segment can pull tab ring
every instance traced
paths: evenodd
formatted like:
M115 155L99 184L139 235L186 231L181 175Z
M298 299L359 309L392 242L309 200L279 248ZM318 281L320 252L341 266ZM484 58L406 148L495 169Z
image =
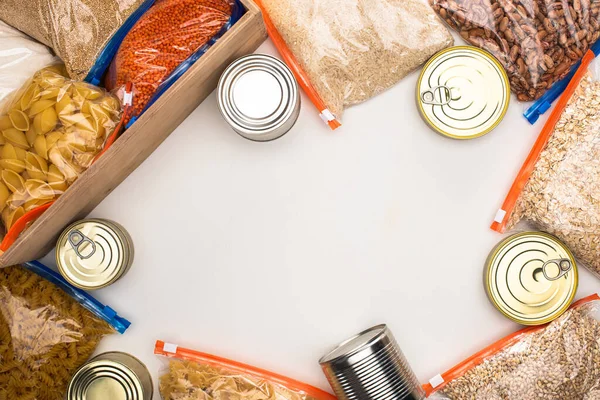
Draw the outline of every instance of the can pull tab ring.
M78 230L74 230L68 233L68 240L70 244L74 250L77 256L82 259L87 259L91 257L95 254L96 250L96 246L95 242ZM89 254L85 255L80 252L80 248L84 243L89 243L91 246L91 251Z
M449 86L439 85L441 86L436 86L422 92L420 96L422 103L430 105L436 105L441 106L448 105L452 100L452 90Z
M573 268L571 260L563 258L564 259L558 259L550 260L544 263L542 270L544 277L549 281L556 281L564 276ZM550 277L548 274L547 269L550 265L557 265L559 273L556 277Z

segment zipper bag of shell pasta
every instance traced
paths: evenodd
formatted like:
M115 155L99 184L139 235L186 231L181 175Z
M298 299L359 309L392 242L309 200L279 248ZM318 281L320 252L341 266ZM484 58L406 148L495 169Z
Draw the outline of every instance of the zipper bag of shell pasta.
M131 323L121 317L111 308L102 304L88 294L70 285L57 273L38 262L31 262L20 266L7 267L0 270L0 399L13 400L62 400L71 376L94 352L101 339L106 335L125 332Z
M576 258L594 274L600 278L600 60L596 60L593 52L589 51L583 58L582 63L550 116L516 178L490 228L501 233L521 226L547 232L557 237L568 246Z
M132 83L136 97L136 101L131 110L131 115L127 116L126 123L128 127L167 90L239 20L245 12L244 6L237 0L160 0L137 22L124 39L111 65L106 78L106 87L112 91L128 83Z
M157 341L155 347L154 354L166 357L166 367L160 372L159 389L163 400L227 399L280 400L335 400L334 396L322 390L298 381L257 368L234 361L180 347L174 344Z
M308 0L258 0L269 35L283 58L294 74L300 85L316 107L322 118L333 130L340 126L340 119L345 108L365 101L391 87L428 60L435 53L453 44L453 38L424 0L342 0L330 1Z
M490 399L525 400L551 399L556 400L587 399L597 399L600 395L600 297L596 294L572 304L568 311L554 321L546 325L525 328L508 336L475 354L446 372L433 378L423 386L429 398L442 400L486 400Z
M512 90L520 101L529 101L536 100L555 84L565 77L596 41L600 36L600 0L429 0L435 11L470 44L485 49L496 57L508 73Z
M24 86L5 102L0 112L0 214L4 235L0 244L0 251L6 251L25 228L51 206L55 200L70 187L116 139L123 126L123 107L117 97L94 85L68 79L62 64L40 69ZM127 103L125 111L131 106Z
M84 80L95 85L99 84L114 55L123 38L136 21L143 15L154 2L153 0L3 0L0 4L0 19L49 47L62 59L71 78L77 80Z

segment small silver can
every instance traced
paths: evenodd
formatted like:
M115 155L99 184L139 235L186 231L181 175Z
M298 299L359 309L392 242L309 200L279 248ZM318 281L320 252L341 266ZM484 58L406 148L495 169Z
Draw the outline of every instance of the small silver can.
M153 392L153 384L151 376L145 365L138 359L126 353L118 352L108 352L99 355L89 361L77 370L70 382L67 389L66 400L152 400Z
M217 89L217 99L219 109L223 117L236 132L245 138L255 141L269 141L281 137L293 127L299 115L301 102L298 84L289 68L281 61L273 57L262 54L253 54L239 58L226 68L220 79Z
M391 332L386 325L379 325L362 332L343 342L319 361L324 372L338 400L421 400L425 398L425 394L416 377L396 342Z
M74 286L84 290L96 290L110 285L119 280L129 269L134 259L134 250L131 237L123 227L115 222L103 219L87 219L73 223L65 229L57 241L56 250L56 261L59 271L68 282Z

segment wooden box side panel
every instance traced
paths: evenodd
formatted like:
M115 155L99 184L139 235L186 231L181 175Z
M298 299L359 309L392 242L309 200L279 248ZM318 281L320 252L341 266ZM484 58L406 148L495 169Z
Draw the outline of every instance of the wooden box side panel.
M95 207L151 154L215 88L222 72L230 62L239 57L253 52L266 39L266 31L258 7L248 0L241 0L249 11L203 56L129 129L125 132L103 156L92 166L28 229L19 238L0 258L0 267L10 266L41 257L52 249L60 232L71 222L84 217Z

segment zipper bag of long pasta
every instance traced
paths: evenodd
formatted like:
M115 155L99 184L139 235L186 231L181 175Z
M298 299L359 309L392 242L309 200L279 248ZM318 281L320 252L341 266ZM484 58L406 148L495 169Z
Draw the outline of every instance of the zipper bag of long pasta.
M307 0L258 0L269 35L280 53L319 112L321 119L333 129L339 127L342 114L345 108L366 101L394 85L440 50L453 44L453 37L428 5L423 0L341 0L329 1Z
M157 341L155 347L154 353L164 358L165 366L160 373L159 384L159 389L163 400L222 399L226 398L264 400L276 399L281 400L335 400L334 396L322 390L290 378L261 369L223 358L185 348L172 343Z
M517 176L492 224L492 229L502 233L523 228L544 231L554 235L566 244L580 262L600 278L600 259L598 253L600 239L600 61L595 59L594 53L590 51L583 58L582 63L552 112Z
M576 302L561 317L546 325L525 328L506 337L475 354L446 372L436 376L423 386L429 398L439 400L479 400L498 399L509 400L542 399L596 399L600 394L600 296L594 294Z
M13 400L30 399L62 400L71 376L94 352L101 339L106 335L125 332L131 323L119 315L114 310L98 301L88 294L68 284L59 274L37 262L30 262L20 266L7 267L0 270L0 398Z

